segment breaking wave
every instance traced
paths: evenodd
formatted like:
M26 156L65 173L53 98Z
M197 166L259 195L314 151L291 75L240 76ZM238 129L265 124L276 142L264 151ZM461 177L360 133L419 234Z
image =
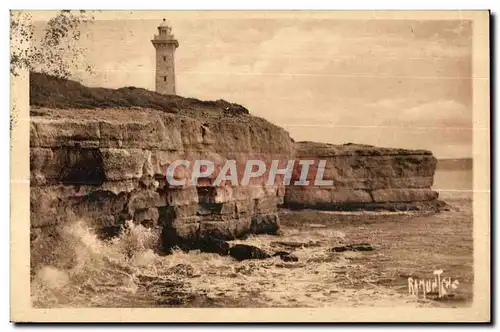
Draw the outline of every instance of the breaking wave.
M32 275L31 286L31 294L33 305L39 307L137 307L180 304L186 291L181 277L191 270L189 266L180 264L175 255L161 256L155 251L159 238L159 231L127 222L120 236L107 240L101 240L84 222L78 221L61 230L61 238L66 242L63 246L67 251L59 259L72 260L69 268L60 268L65 264L45 265L37 268Z

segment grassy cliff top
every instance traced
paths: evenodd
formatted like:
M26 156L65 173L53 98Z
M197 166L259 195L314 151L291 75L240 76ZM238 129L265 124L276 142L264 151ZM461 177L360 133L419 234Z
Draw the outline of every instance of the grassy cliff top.
M185 115L206 115L210 116L229 115L233 116L250 113L247 109L240 105L221 100L213 101L203 101L193 98L186 98L175 95L166 95L140 88L132 87L125 87L117 89L112 89L96 87L87 87L75 81L60 78L44 74L32 72L30 76L30 105L58 109L91 109L122 108L146 108L159 110L171 113L179 113Z

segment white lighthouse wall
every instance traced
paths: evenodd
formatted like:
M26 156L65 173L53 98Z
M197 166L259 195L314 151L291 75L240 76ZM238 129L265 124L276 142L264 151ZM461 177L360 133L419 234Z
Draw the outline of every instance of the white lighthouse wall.
M176 94L175 85L175 59L174 61L175 44L156 44L156 67L155 88L157 92L164 94Z

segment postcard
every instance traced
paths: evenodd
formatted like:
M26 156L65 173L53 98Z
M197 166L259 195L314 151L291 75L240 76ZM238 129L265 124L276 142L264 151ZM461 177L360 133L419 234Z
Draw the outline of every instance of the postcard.
M133 11L81 10L22 11L11 11L11 321L20 322L486 322L490 321L490 62L488 11Z

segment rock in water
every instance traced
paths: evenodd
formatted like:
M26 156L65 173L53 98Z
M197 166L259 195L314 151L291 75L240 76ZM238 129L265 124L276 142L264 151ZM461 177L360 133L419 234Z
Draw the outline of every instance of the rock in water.
M234 258L240 261L248 259L262 259L269 258L272 256L265 251L257 247L249 245L240 244L236 244L229 249L229 255Z
M369 244L361 243L363 244L354 244L334 247L330 249L331 252L335 252L354 251L371 251L375 250L373 246Z
M303 248L313 247L317 247L321 246L321 243L312 241L306 242L283 241L282 241L274 241L269 244L272 246L283 247L286 249L295 249L305 247Z
M199 245L199 249L203 252L217 253L221 255L228 255L230 246L228 242L221 240L211 236L208 236L201 239L200 238Z
M272 256L280 256L281 259L286 262L297 262L298 260L298 258L294 255L288 252L284 251L278 251Z
M279 227L280 229L279 219L278 215L274 213L275 214L254 215L251 220L251 232L255 234L267 234L278 235Z

